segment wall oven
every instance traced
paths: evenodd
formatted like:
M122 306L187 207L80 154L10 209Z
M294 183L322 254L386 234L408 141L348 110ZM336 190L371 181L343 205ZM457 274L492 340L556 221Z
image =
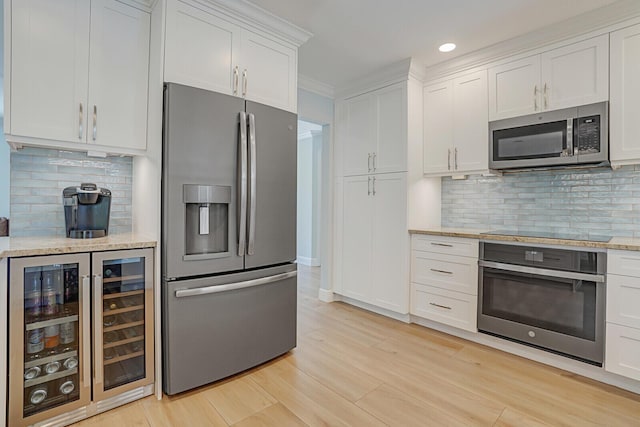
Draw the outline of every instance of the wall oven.
M603 364L604 338L605 282L606 254L602 252L548 248L481 242L480 248L479 275L478 329L483 332L502 337L571 357L599 366Z

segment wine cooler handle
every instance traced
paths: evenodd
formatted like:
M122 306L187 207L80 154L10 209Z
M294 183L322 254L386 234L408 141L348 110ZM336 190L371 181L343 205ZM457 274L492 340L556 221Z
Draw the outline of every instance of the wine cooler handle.
M91 369L90 356L91 352L90 331L90 308L91 304L90 297L90 287L91 283L89 274L82 276L82 293L80 300L82 303L82 354L82 370L81 387L90 387L91 375Z
M102 320L101 316L103 311L102 300L102 290L103 282L102 275L98 274L94 274L94 287L93 291L94 301L94 324L95 332L94 339L95 343L94 352L94 383L98 390L102 390L103 376L103 341Z

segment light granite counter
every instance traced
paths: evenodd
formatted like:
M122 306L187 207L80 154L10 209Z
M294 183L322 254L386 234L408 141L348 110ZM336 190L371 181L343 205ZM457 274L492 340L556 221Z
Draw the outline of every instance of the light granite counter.
M115 234L100 238L86 239L75 239L55 236L43 237L0 237L0 258L42 255L48 255L74 253L112 250L137 249L156 247L156 241L144 235L133 233L124 233L122 234Z
M537 244L558 245L623 250L640 251L640 238L613 237L610 241L606 242L585 240L570 240L551 238L486 234L482 234L491 230L441 227L435 227L424 229L410 229L409 234L418 234L466 238L511 242L515 242Z

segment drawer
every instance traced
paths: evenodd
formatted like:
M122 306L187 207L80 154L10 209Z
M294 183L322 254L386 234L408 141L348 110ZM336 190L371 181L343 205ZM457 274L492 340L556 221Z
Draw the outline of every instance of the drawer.
M476 258L465 257L418 251L412 251L411 274L411 281L419 284L438 287L447 290L461 292L473 295L477 295L478 283L478 262Z
M412 249L422 251L461 256L473 257L477 259L479 254L479 241L474 239L457 238L442 236L420 235L413 235L412 240Z
M411 314L451 326L473 332L477 332L477 296L444 290L439 288L412 283L411 308Z
M606 316L607 322L612 322L617 324L636 328L640 328L640 278L608 274L607 279L607 300Z
M607 273L612 274L628 276L640 277L640 252L636 251L631 251L609 250L607 253Z
M607 323L606 336L605 369L606 371L618 374L636 380L640 380L640 329L631 328L610 323Z

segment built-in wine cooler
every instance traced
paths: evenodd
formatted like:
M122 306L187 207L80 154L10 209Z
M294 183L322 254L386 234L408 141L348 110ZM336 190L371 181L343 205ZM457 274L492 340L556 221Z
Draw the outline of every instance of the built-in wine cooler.
M74 254L10 259L10 307L9 406L8 421L11 426L29 425L58 417L85 408L89 412L100 412L94 402L105 402L128 391L153 383L153 249Z

